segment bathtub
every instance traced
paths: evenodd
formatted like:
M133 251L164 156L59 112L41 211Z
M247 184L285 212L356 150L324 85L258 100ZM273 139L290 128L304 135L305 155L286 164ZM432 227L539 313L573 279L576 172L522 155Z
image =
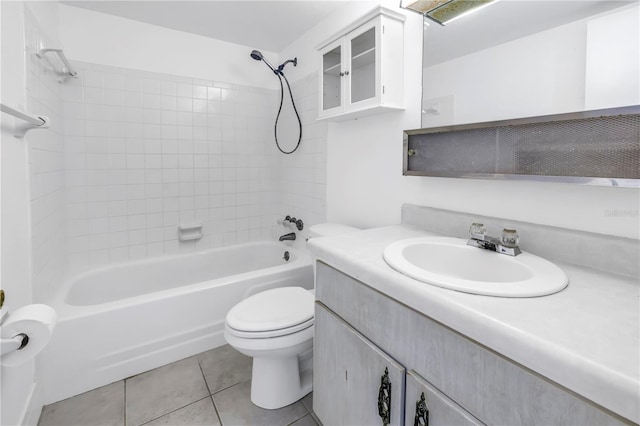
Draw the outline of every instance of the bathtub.
M309 289L313 288L313 270L309 256L282 243L268 242L255 242L189 254L150 259L98 269L77 276L65 283L52 305L58 313L59 319L51 342L39 357L38 364L45 404L49 404L166 364L225 344L223 336L225 317L230 308L248 296L272 288L287 286L299 286ZM289 259L285 261L285 251L289 252Z

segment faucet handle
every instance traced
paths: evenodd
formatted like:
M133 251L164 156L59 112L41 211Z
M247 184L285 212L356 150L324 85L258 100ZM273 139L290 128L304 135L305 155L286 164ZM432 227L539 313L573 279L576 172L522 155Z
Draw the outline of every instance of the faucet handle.
M469 229L469 235L473 238L478 238L482 239L486 234L486 229L483 223L472 223Z
M501 231L500 240L501 244L506 247L510 248L514 248L518 246L519 240L519 235L516 229L508 229L506 228Z

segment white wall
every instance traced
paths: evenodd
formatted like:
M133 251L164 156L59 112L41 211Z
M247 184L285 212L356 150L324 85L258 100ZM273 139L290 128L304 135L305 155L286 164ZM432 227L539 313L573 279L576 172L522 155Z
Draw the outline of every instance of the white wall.
M407 12L405 27L405 111L391 113L329 124L327 153L327 220L365 227L380 226L399 222L401 203L412 203L462 211L607 234L639 238L638 207L640 202L639 191L635 189L594 187L553 183L493 181L402 176L402 133L404 129L420 128L422 65L421 59L423 26L421 16ZM327 37L366 12L370 8L353 5L331 16L285 50L283 56L290 56L295 52L308 52ZM397 2L382 2L388 7L397 9Z
M2 280L1 285L7 296L7 302L3 310L11 311L34 301L33 282L51 274L51 264L47 262L52 249L47 244L51 233L37 229L41 223L48 222L51 204L48 195L59 193L56 182L34 189L34 168L28 164L34 161L34 152L40 150L51 152L56 149L57 139L54 133L39 133L29 132L24 139L13 138L14 119L2 113L1 125L2 197ZM46 83L34 86L33 81L44 75L31 67L33 48L40 35L53 34L49 40L53 43L57 43L58 11L56 2L2 2L0 6L2 25L1 73L2 102L28 112L55 115L45 109L55 103L55 94L46 91ZM29 361L19 366L0 368L1 381L0 423L4 425L33 425L37 423L42 405L34 362ZM35 159L37 172L46 174L49 166L56 168L56 162L47 160L41 162ZM57 222L53 232L62 233ZM54 129L61 124L59 119Z
M58 287L65 273L66 266L65 245L66 211L65 207L64 156L62 101L62 84L58 83L59 76L56 71L61 68L53 68L49 61L38 58L36 53L41 46L55 46L59 44L56 28L50 29L56 31L52 37L48 35L32 10L34 4L30 4L29 12L25 16L26 50L26 85L28 97L27 104L28 110L47 116L50 121L49 128L45 130L34 130L28 133L29 181L29 195L31 206L31 246L32 260L31 264L33 296L34 302L45 303ZM40 9L50 12L50 16L56 16L57 10L55 3L40 3L46 6ZM62 67L55 57L50 60L57 67Z
M189 77L257 87L276 88L277 81L264 65L250 58L251 47L235 44L100 13L60 4L61 38L67 57L78 61ZM266 57L277 57L276 53L264 51Z
M6 306L2 310L13 310L30 303L32 299L29 258L29 214L27 168L27 152L25 141L13 137L13 127L14 119L2 113L1 120L1 132L0 157L2 161L2 250L1 254L2 270L1 285L7 296ZM2 102L20 108L26 105L26 93L24 83L24 22L22 4L17 2L0 2L1 16L2 66L1 70ZM29 402L35 375L33 361L20 366L11 368L0 367L0 424L16 425L21 423Z

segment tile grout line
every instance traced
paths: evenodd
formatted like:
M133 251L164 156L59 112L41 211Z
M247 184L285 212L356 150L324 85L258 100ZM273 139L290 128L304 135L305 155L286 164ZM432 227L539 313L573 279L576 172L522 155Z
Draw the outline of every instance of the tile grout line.
M205 386L207 387L208 397L211 401L214 408L215 413L221 426L222 426L222 422L219 411L213 398L213 394L212 394L201 364L199 359L196 356L196 360L200 369L202 375L205 382Z
M126 380L128 379L124 379L122 380L123 382L124 391L123 393L124 397L124 401L123 414L124 415L123 424L125 426L127 426L127 415L126 417L127 411L127 389Z
M212 395L211 390L208 383L206 379L206 375L205 375L201 364L200 361L197 356L201 354L198 354L194 356L197 363L201 373L207 389L207 391L210 397Z
M208 398L210 398L210 394L198 400L192 402L181 407L175 409L169 412L168 412L144 422L136 426L143 426L149 423L159 419L175 412L183 409L187 407L200 402Z
M216 404L214 398L213 400L213 395L209 395L209 397L212 403L219 422L221 426L224 426L222 422L221 415L220 417L219 411Z
M310 416L310 413L308 412L301 416L302 417L297 418L286 425L286 426L290 426L307 416ZM302 404L303 406L305 405L303 404Z

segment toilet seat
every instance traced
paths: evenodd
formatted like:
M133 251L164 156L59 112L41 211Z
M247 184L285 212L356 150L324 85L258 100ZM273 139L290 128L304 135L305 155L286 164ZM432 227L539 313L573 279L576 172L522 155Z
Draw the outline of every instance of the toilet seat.
M265 291L254 295L247 298L232 308L227 315L226 319L227 331L237 337L252 338L267 338L283 336L303 330L312 326L314 321L314 297L312 293L300 287L283 287Z

